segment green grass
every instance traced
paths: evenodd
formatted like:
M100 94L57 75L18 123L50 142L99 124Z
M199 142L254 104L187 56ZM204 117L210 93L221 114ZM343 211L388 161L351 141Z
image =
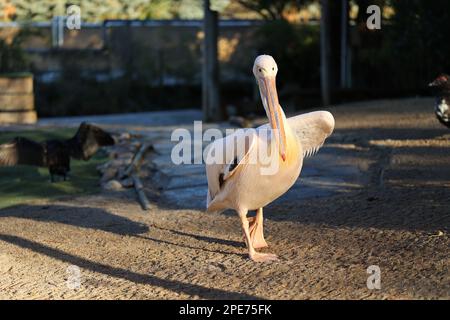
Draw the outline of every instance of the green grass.
M70 195L94 194L100 191L99 180L99 175L96 169L96 166L106 161L106 153L99 151L89 162L81 161L71 160L71 170L69 180L50 183L50 177L47 168L40 168L28 166L6 167L0 167L0 209L15 205L22 204L39 199L55 199ZM54 129L50 130L23 131L17 132L0 132L0 143L8 142L17 136L22 136L39 142L48 139L66 139L71 137L75 133L76 129Z

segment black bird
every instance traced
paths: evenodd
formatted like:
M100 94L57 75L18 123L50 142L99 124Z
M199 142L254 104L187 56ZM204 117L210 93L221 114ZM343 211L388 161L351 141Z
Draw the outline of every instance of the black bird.
M62 176L66 180L67 173L70 171L70 158L87 161L95 154L100 147L114 145L114 140L110 134L96 126L83 122L74 136L67 140L48 140L41 143L36 142L23 137L16 137L11 142L0 145L0 166L30 165L44 167L48 167L52 182L54 182L54 175Z
M429 86L434 88L436 96L435 113L439 121L446 126L450 128L450 79L449 75L443 74L437 77L434 81L429 84Z

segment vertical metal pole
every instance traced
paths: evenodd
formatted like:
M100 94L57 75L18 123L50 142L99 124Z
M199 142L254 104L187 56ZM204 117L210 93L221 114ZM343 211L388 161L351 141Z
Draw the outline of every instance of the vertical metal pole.
M64 43L64 27L65 17L63 16L59 16L58 25L58 47L62 47Z
M52 46L56 48L62 46L64 42L64 17L60 16L56 16L52 18L51 31L52 29Z
M65 8L64 1L62 0L57 0L54 13L55 15L52 20L52 43L53 47L60 47L63 45L64 39L64 22Z
M52 43L52 47L57 47L57 24L56 17L53 17L51 23L51 27Z
M102 24L102 34L103 48L109 48L109 41L107 25L107 20L104 20Z

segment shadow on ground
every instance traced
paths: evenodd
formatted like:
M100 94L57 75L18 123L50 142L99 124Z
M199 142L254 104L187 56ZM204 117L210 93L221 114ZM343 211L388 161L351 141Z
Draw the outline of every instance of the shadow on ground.
M13 217L43 222L55 222L82 228L101 230L121 235L134 235L144 233L150 229L147 226L124 217L112 214L105 210L97 208L59 205L42 205L38 206L30 205L18 205L0 211L0 217Z
M181 292L192 296L197 295L202 298L207 299L258 299L258 297L250 295L202 286L194 284L184 283L179 281L162 279L151 275L136 273L126 269L114 267L99 263L93 262L84 258L76 256L48 246L21 237L2 234L0 234L0 240L7 242L25 249L28 249L40 254L92 271L97 272L116 278L122 279L136 283L160 287L177 292Z

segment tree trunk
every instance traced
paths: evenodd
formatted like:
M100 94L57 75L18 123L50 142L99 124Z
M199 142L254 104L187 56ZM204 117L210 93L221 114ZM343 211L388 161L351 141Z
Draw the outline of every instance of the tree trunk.
M341 86L341 60L342 54L341 45L343 42L341 36L345 30L343 29L342 16L342 9L346 0L322 0L321 3L321 87L323 104L328 105L334 102L333 92Z
M349 36L348 27L349 9L347 0L342 0L341 15L341 42L340 53L341 51L340 58L340 88L347 88L349 85L349 53L348 38Z
M204 0L204 31L203 54L203 64L202 95L203 115L204 121L219 121L223 120L223 114L220 107L219 86L219 70L217 45L218 37L218 13L210 9L209 4L209 0Z
M321 0L321 11L320 34L320 39L321 75L321 88L322 102L324 106L329 105L331 100L330 85L330 32L330 20L329 16L330 8L330 0Z

